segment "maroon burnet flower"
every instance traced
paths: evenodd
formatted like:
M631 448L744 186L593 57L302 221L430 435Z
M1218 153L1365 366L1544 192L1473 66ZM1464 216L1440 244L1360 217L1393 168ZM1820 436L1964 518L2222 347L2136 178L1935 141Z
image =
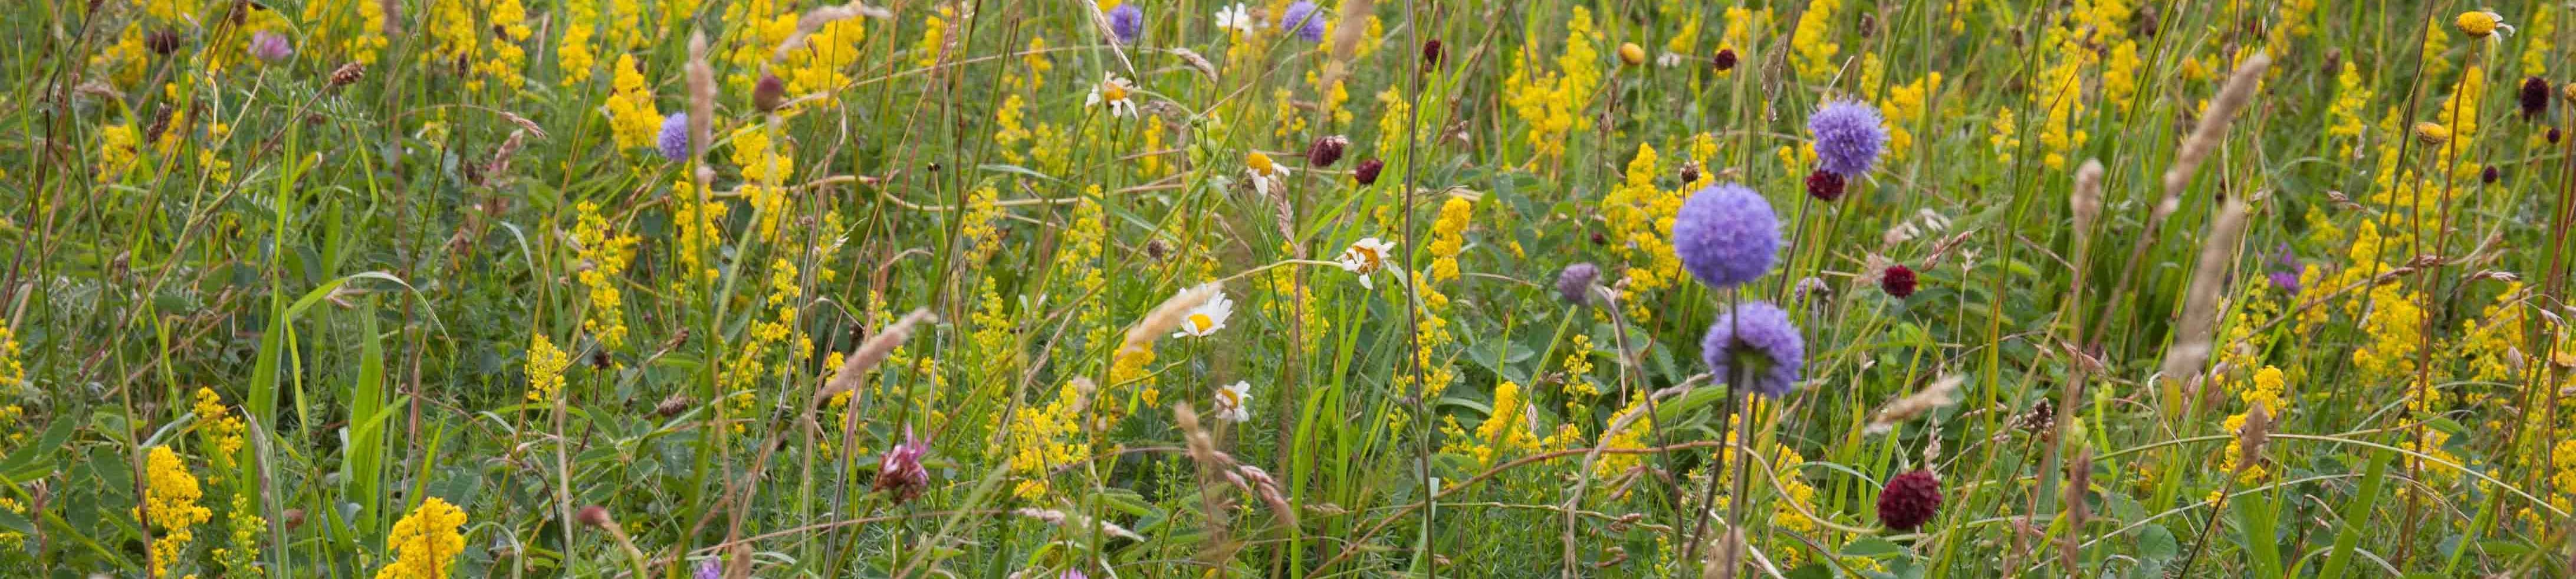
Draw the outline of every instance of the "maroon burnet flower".
M2521 86L2518 98L2521 111L2526 120L2535 118L2546 111L2550 95L2550 83L2536 76L2527 78Z
M2480 174L2481 184L2485 184L2490 185L2496 183L2500 178L2500 172L2498 168L2492 165L2488 165L2483 167Z
M754 104L757 109L766 112L774 111L784 104L785 98L785 88L783 84L783 80L773 74L765 73L757 80L752 96Z
M1354 175L1356 183L1361 186L1370 186L1376 182L1384 166L1384 162L1374 159L1362 159L1355 168Z
M1943 500L1937 477L1927 470L1918 469L1888 479L1877 500L1877 508L1881 523L1892 530L1910 531L1918 528L1937 514Z
M605 508L599 505L587 505L576 511L575 520L584 525L596 528L605 528L614 522Z
M1349 143L1348 139L1340 135L1334 135L1319 138L1312 143L1306 153L1308 167L1328 167L1340 159Z
M1425 69L1437 67L1442 59L1442 42L1437 39L1430 39L1423 44L1421 53L1422 65Z
M1810 174L1805 181L1807 193L1812 197L1821 201L1831 202L1836 200L1845 193L1846 182L1844 176L1820 169Z
M2546 138L2549 144L2555 145L2558 144L2562 136L2559 128L2553 127L2546 132Z
M1723 72L1732 70L1738 63L1738 55L1730 48L1722 48L1713 56L1713 64L1716 70Z
M1903 299L1910 296L1917 289L1917 275L1912 269L1900 264L1893 264L1884 269L1880 277L1880 287L1889 295L1896 298Z
M893 500L898 504L908 502L917 497L928 486L929 477L920 460L927 451L926 445L915 438L911 428L908 424L905 428L905 441L888 450L880 458L879 467L872 489L892 492Z
M1697 182L1701 174L1701 169L1699 165L1696 161L1685 161L1681 167L1679 173L1679 177L1684 185Z

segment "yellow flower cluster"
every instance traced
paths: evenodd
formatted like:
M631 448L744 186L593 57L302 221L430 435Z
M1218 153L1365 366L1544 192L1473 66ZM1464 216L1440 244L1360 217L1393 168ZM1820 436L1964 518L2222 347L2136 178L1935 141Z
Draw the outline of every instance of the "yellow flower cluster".
M2246 409L2229 416L2222 422L2222 432L2232 434L2243 428L2253 408L2261 405L2276 425L2286 413L2289 397L2285 396L2285 377L2280 368L2265 366L2254 372L2250 385L2235 393ZM2238 470L2241 451L2240 440L2232 437L2220 457L2220 471L2237 473L2239 483L2249 484L2262 479L2268 472L2261 464L2242 465L2243 470Z
M2555 37L2555 14L2560 10L2543 9L2532 11L2528 21L2518 36L2527 39L2520 57L2522 67L2521 72L2524 76L2544 76L2547 72L2547 60L2553 48L2552 41Z
M1021 480L1014 486L1013 495L1022 500L1035 500L1044 496L1050 489L1049 476L1055 467L1075 463L1091 454L1089 442L1080 441L1079 412L1087 393L1072 382L1059 387L1056 397L1042 407L1024 406L1013 411L1010 429L1010 453L1007 463L1010 471Z
M22 346L6 323L0 323L0 396L14 396L23 392L29 386L22 358Z
M387 539L387 548L394 553L394 561L376 573L376 579L446 579L451 574L455 557L462 553L465 545L460 531L466 520L465 512L437 496L430 498L396 522Z
M1929 102L1938 92L1944 75L1935 70L1911 83L1892 88L1881 108L1884 113L1884 121L1888 137L1886 154L1890 163L1904 159L1911 148L1915 137L1913 130L1924 122L1929 112Z
M1562 367L1567 376L1563 391L1572 397L1588 398L1600 394L1599 388L1592 380L1592 372L1594 368L1591 358L1595 349L1594 342L1589 333L1577 333L1572 339L1572 349L1563 361ZM1569 405L1577 404L1576 400L1568 400Z
M214 477L218 479L233 469L237 455L243 447L244 422L241 418L230 414L222 403L220 395L210 388L200 387L194 394L193 410L198 420L198 433L212 451L209 457Z
M1688 193L1687 189L1663 190L1655 186L1655 179L1663 173L1657 151L1647 143L1640 143L1634 157L1626 167L1622 181L1605 195L1601 207L1609 232L1611 252L1627 264L1623 271L1625 291L1640 295L1671 286L1681 279L1681 264L1670 243L1670 232L1676 215ZM1645 323L1654 312L1638 304L1647 300L1628 300L1629 323Z
M826 94L822 101L827 104L836 100L839 90L851 82L848 71L857 62L863 51L862 41L865 35L865 18L852 17L826 23L804 39L804 47L789 51L781 61L776 73L783 81L789 95Z
M1614 422L1620 417L1635 413L1645 413L1626 427L1618 430L1604 433L1602 446L1607 449L1646 449L1646 436L1654 430L1655 417L1647 409L1647 396L1643 394L1633 395L1625 407L1611 415ZM1617 476L1640 464L1643 455L1628 453L1604 453L1595 461L1593 475L1597 479L1606 479Z
M1463 233L1472 218L1473 206L1471 199L1452 195L1442 203L1432 229L1430 241L1426 246L1433 257L1427 278L1432 282L1448 281L1459 277L1458 257L1463 251Z
M155 446L148 451L146 459L146 482L143 521L160 529L160 533L151 543L151 567L154 575L165 575L169 565L178 561L188 543L193 541L192 527L211 519L211 511L197 504L202 497L199 479L190 472L175 453L165 446Z
M641 148L649 149L656 146L658 133L664 118L657 110L651 89L647 86L639 65L632 54L621 54L612 68L612 92L605 105L615 143L621 149L631 150Z
M383 33L386 24L385 3L380 0L313 0L305 3L302 15L304 22L313 23L316 37L330 40L335 47L353 61L366 65L374 65L379 53L390 45Z
M994 186L987 184L972 190L967 197L966 210L961 214L963 219L961 236L965 247L966 263L972 266L980 266L999 250L1002 244L1004 212L998 205L998 191Z
M750 204L756 218L751 228L756 239L774 244L781 236L786 219L788 196L784 183L793 176L794 159L772 146L767 124L754 124L738 130L731 137L731 161L740 168L743 178L749 182L739 185L740 195Z
M737 31L729 30L726 35L737 40L724 60L730 72L726 78L726 85L738 87L741 94L749 94L767 67L767 63L777 48L795 33L799 15L781 0L747 0L730 3L722 21L741 28Z
M678 233L675 248L677 269L682 275L674 281L675 287L684 289L694 283L705 283L716 279L717 269L707 262L707 256L722 243L722 232L717 225L727 212L727 206L702 194L692 182L683 180L675 182L672 192L673 222Z
M970 342L974 347L974 358L980 362L974 366L989 373L1007 371L1008 367L1016 363L1017 353L1014 349L1013 332L1015 325L1007 306L990 274L982 279L979 303L969 320L972 326Z
M2479 124L2480 104L2487 90L2483 68L2473 64L2467 68L2460 78L2453 93L2440 104L2441 109L2435 112L2437 122L2449 129L2451 137L2437 150L2436 163L2450 166L2453 179L2466 180L2477 174L2483 167L2479 161L2470 157L2469 150L2480 128Z
M2470 371L2469 380L2493 382L2512 382L2521 376L2511 358L2528 355L2534 349L2524 347L2523 341L2526 334L2527 316L2521 302L2524 286L2520 281L2509 282L2503 292L2476 317L2462 320L2462 331L2459 343L2450 349L2468 360Z
M2050 46L2053 53L2050 65L2040 73L2030 96L2030 105L2046 112L2040 131L2040 140L2045 153L2043 161L2048 169L2063 169L2067 162L2067 154L2079 148L2090 139L2088 132L2073 128L2082 112L2083 70L2092 64L2094 52L2082 48L2073 31L2053 27L2044 46Z
M1834 19L1841 8L1842 0L1813 0L1799 17L1793 35L1791 51L1793 64L1799 81L1811 84L1820 84L1831 80L1841 66L1836 57L1841 46L1835 41Z
M577 255L584 264L575 276L586 289L591 306L582 325L604 348L613 350L623 345L628 331L623 314L623 300L617 282L627 268L639 239L631 235L618 235L593 202L583 201L577 204L577 222L573 237L578 244Z
M544 403L553 400L565 383L563 373L570 364L568 355L556 347L544 332L534 332L527 352L526 371L529 382L526 398L530 403Z
M2329 110L2329 134L2338 137L2357 138L2364 132L2362 119L2363 109L2373 97L2373 91L2358 70L2358 64L2348 58L2342 64L2337 79L2337 92Z
M1769 30L1775 22L1773 11L1769 8L1753 10L1738 6L1731 6L1722 13L1725 27L1720 48L1737 51L1740 62L1754 62L1751 52L1759 46L1754 36L1756 32ZM1718 73L1721 78L1731 75L1731 70Z
M946 33L952 20L957 17L955 4L940 4L933 15L926 17L923 35L915 48L915 67L926 68L935 66L939 63L946 45Z
M1476 428L1474 435L1476 442L1466 448L1477 464L1489 467L1500 460L1514 456L1531 448L1536 439L1527 423L1531 418L1526 409L1529 404L1524 398L1521 387L1512 381L1502 381L1494 388L1492 409L1487 419Z
M120 180L136 163L140 151L141 137L136 127L131 122L109 125L101 129L98 138L100 153L95 171L97 181L113 183Z
M1517 51L1511 72L1504 82L1508 102L1518 118L1529 125L1527 136L1538 158L1553 159L1563 156L1569 135L1585 126L1584 112L1593 99L1602 80L1600 47L1601 35L1596 29L1592 14L1588 8L1576 6L1567 25L1565 45L1556 60L1558 72L1532 74L1527 50ZM1528 37L1535 38L1538 22L1532 20Z
M2449 51L2448 42L2452 34L2439 15L2427 16L2424 31L2424 39L2420 47L2422 61L2422 67L2419 77L2429 79L2437 79L2448 73L2452 64L2451 59L2445 54Z
M419 21L427 28L432 44L430 50L423 52L424 64L435 68L465 62L468 69L464 84L470 91L482 92L490 81L498 80L504 87L516 91L526 80L519 72L526 59L525 49L518 44L532 35L524 5L518 0L433 0L430 4L428 17Z

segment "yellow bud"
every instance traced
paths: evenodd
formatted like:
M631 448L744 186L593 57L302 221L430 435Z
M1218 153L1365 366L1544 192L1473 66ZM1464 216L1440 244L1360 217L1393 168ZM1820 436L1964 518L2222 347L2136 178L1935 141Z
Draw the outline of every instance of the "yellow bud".
M2438 123L2430 122L2422 122L2415 125L2413 131L2416 138L2423 143L2430 145L2437 145L2448 141L2451 136L2450 129Z
M1630 66L1636 66L1643 63L1646 55L1643 48L1634 43L1622 43L1618 49L1619 57L1624 64Z

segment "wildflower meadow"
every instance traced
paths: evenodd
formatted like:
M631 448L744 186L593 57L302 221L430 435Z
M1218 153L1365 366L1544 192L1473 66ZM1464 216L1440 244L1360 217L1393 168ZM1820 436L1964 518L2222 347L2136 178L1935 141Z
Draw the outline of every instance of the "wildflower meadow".
M61 578L1614 577L1827 578L2576 577L2576 310L2567 299L2576 243L2576 2L2237 0L7 0L0 10L0 480L0 576Z

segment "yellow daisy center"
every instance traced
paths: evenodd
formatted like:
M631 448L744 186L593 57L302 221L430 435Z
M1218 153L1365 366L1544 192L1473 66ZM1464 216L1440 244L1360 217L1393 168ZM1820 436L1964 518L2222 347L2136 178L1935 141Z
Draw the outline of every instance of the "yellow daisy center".
M1191 326L1193 332L1205 332L1210 330L1214 324L1214 320L1206 314L1202 313L1192 313L1187 317L1187 321Z
M1253 152L1248 154L1246 162L1254 171L1262 175L1268 175L1272 173L1274 168L1273 161L1263 153Z
M1103 83L1102 92L1104 100L1113 102L1118 101L1124 101L1127 97L1127 89L1123 86L1115 82Z

